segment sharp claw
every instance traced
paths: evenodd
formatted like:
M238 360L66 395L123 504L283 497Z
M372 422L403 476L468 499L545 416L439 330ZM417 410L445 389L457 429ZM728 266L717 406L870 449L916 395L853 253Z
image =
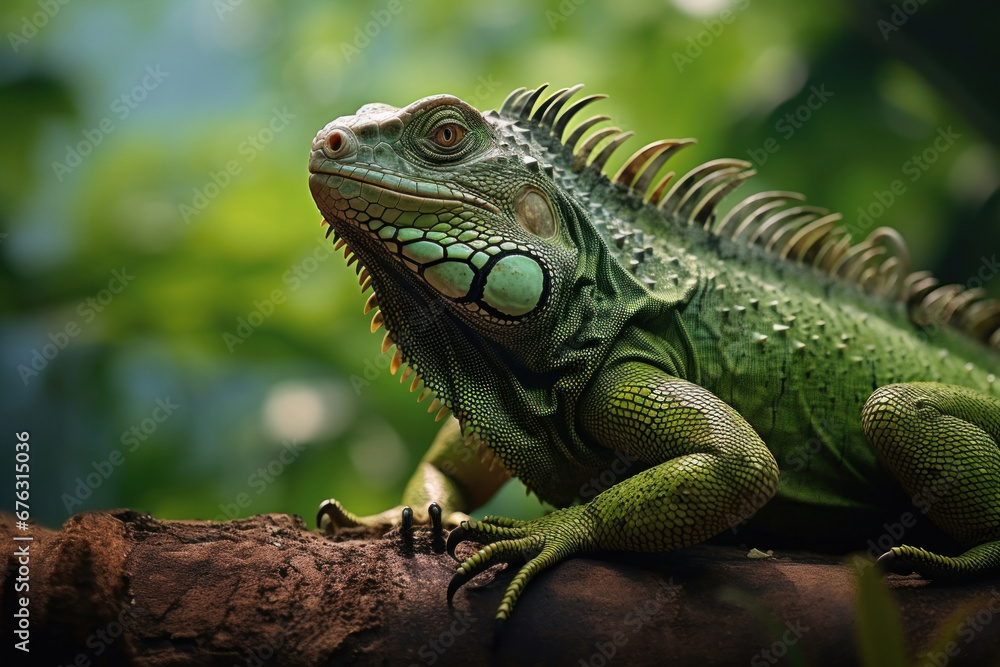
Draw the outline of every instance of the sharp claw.
M428 514L430 515L432 522L432 529L435 534L440 534L442 530L442 508L435 502L431 502L428 507Z
M446 551L454 560L459 561L455 554L455 550L460 543L467 540L470 531L467 529L467 525L464 520L460 525L451 531L446 542Z
M878 565L882 567L885 572L903 575L910 574L913 570L909 566L906 558L898 556L894 551L890 550L881 555L876 561Z
M323 517L330 517L332 521L332 513L336 506L334 499L327 499L321 503L317 511L316 520L317 528L324 530L323 521Z
M449 583L447 591L447 602L449 606L451 606L454 595L458 590L460 588L475 576L475 573L464 574L461 572L457 572L452 578Z
M413 524L413 511L408 505L402 509L401 526L401 532L405 534L409 532Z

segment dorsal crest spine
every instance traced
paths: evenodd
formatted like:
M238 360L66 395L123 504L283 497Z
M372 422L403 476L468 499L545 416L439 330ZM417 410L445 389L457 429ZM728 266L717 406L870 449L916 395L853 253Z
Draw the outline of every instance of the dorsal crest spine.
M892 228L879 227L855 244L849 230L840 223L841 215L804 203L804 196L795 192L771 191L758 193L741 200L717 221L719 203L730 193L756 173L749 162L724 158L703 163L675 181L673 172L668 172L653 186L658 172L678 151L695 143L694 139L666 139L653 142L634 152L611 178L602 170L611 156L633 134L614 127L592 129L611 118L602 114L588 117L567 134L568 125L585 107L608 96L597 94L587 95L566 106L583 85L562 88L543 98L548 83L534 89L518 88L509 94L499 109L499 115L507 121L548 132L561 145L565 163L571 171L592 170L618 187L624 195L635 195L677 224L702 226L711 233L750 246L758 246L775 256L775 261L791 261L854 285L866 292L907 304L912 321L921 326L948 324L1000 351L1000 301L986 298L984 291L955 284L942 286L929 272L910 272L909 252L900 234ZM546 174L554 168L545 163Z

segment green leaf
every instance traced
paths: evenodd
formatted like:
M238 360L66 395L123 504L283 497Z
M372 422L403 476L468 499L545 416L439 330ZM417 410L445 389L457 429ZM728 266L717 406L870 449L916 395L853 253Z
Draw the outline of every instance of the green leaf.
M906 653L899 614L894 600L882 581L883 572L877 566L862 568L858 578L858 594L856 623L857 640L863 664L867 667L903 667L906 663Z

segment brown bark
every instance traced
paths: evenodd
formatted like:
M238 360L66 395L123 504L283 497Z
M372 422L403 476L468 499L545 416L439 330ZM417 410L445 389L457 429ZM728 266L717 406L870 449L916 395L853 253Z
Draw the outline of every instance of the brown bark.
M705 546L656 557L573 558L538 576L528 587L509 622L495 633L492 617L514 569L486 575L459 591L450 609L444 595L455 565L428 531L417 530L408 548L396 531L385 537L358 534L335 542L307 529L299 518L273 513L225 523L159 520L130 510L75 515L57 532L34 527L29 533L15 532L11 516L0 518L0 534L7 564L2 589L3 664L51 665L319 665L358 662L364 664L533 664L604 665L613 651L615 664L795 664L795 650L810 664L856 664L854 570L836 559L805 555L754 560L737 548ZM948 657L948 664L979 664L1000 654L1000 602L991 583L948 587L894 574L885 579L899 606L911 653L923 651L940 628L956 631L957 657ZM18 578L12 535L30 534L30 655L13 649ZM959 608L963 615L945 620Z

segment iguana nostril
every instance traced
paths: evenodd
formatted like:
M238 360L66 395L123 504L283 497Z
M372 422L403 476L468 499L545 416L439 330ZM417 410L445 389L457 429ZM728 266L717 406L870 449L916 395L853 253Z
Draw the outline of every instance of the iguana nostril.
M357 152L357 143L350 131L343 128L335 128L330 130L326 136L325 141L322 147L324 152L328 158L335 159L343 159L351 157Z
M330 149L334 152L339 152L344 143L341 133L338 131L333 131L328 138L328 145Z

